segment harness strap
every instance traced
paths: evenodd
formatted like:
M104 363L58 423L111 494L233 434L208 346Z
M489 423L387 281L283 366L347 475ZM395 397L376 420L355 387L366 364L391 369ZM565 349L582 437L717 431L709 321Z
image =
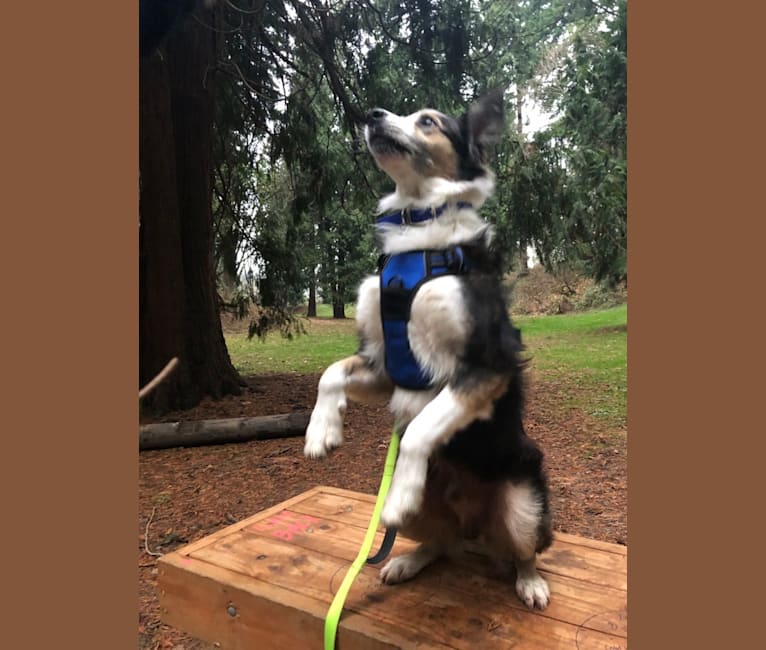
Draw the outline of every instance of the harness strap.
M335 595L325 618L324 639L324 650L334 650L338 624L342 609L351 587L359 572L366 562L375 537L386 496L390 487L398 452L400 436L398 430L393 428L376 503L362 545L356 558L349 568L339 588ZM386 547L386 537L389 537L389 530L393 530L395 535L395 529L388 529L384 538L383 547ZM382 550L371 559L375 560L381 554ZM389 542L393 546L393 537Z
M380 304L384 344L385 367L392 380L398 386L412 390L425 390L431 387L431 377L415 358L410 346L408 328L411 307L416 294L424 283L444 275L459 275L470 271L474 265L470 257L460 244L446 249L409 251L382 256L379 261L379 269L381 286Z
M376 224L381 225L385 224L404 225L410 225L438 218L447 208L453 206L458 210L472 207L472 204L465 202L457 202L455 203L446 203L437 208L433 207L418 209L406 208L402 210L382 216L376 220Z

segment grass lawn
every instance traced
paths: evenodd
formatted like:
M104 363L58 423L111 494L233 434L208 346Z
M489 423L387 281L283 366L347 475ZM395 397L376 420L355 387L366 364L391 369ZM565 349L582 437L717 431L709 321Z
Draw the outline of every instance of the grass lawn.
M321 317L322 310L318 309L319 319L303 320L308 334L294 337L290 340L283 338L277 331L268 335L265 342L261 342L257 337L248 341L246 333L225 334L226 342L232 362L237 370L244 375L251 375L288 372L313 373L321 372L331 363L354 353L358 346L355 323L351 316L352 310L346 309L346 320L332 320L330 307L325 318Z
M332 318L332 306L328 304L321 303L317 305L317 318ZM355 317L355 304L347 304L345 307L345 314L347 318L352 319Z
M563 391L565 405L578 407L589 415L607 420L610 425L621 427L626 426L627 404L627 305L609 309L565 315L533 317L516 317L513 322L520 328L534 372L548 383L561 383L571 389Z
M592 416L606 420L611 426L624 427L626 422L627 400L627 305L610 309L557 316L517 317L513 321L521 330L533 373L543 382L562 386L563 406L575 407ZM347 320L331 320L331 306L321 304L318 308L319 318L307 321L307 335L295 337L291 340L283 339L278 333L270 334L265 343L255 339L248 341L245 334L227 334L226 340L230 355L236 368L245 375L285 372L319 373L334 361L354 353L357 348L352 305L346 308Z

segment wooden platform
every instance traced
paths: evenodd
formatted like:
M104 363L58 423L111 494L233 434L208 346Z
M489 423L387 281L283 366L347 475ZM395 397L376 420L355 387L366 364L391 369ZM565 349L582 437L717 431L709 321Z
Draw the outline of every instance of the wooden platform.
M158 565L162 621L223 648L270 649L321 649L325 613L361 543L374 505L374 497L336 488L318 487L160 558ZM351 590L338 629L337 650L393 648L544 648L615 649L627 647L627 548L559 533L552 547L538 558L551 590L551 604L543 613L528 611L515 594L511 580L496 577L485 557L468 553L464 561L436 563L410 582L394 586L380 584L378 567L365 566ZM399 537L392 554L411 549L415 543ZM375 545L383 538L380 530Z

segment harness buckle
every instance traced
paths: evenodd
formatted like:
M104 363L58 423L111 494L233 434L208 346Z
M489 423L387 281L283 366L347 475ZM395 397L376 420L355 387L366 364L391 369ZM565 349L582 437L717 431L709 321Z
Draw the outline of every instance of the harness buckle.
M411 207L407 207L401 210L401 215L402 225L412 225L412 220Z

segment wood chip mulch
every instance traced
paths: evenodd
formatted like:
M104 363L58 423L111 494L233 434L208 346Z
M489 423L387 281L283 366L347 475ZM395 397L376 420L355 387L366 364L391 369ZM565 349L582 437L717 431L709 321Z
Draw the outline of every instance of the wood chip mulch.
M139 650L210 650L214 647L160 623L156 584L156 553L166 553L317 485L323 484L376 494L393 420L384 407L350 404L346 418L344 445L323 461L309 461L302 456L303 441L301 437L192 448L145 451L139 454L139 513L137 547L139 580ZM627 428L616 429L575 409L561 408L568 387L538 382L533 375L527 395L526 432L539 442L545 452L555 530L627 545ZM248 388L242 395L217 401L206 400L192 410L165 415L163 421L211 419L277 414L313 408L319 375L282 374L247 378Z

